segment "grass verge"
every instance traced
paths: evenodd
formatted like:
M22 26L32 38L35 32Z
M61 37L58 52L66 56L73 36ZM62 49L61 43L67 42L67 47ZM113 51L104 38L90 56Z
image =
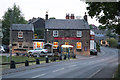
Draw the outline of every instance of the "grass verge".
M116 80L120 80L120 63L118 67L118 68L115 73L114 78Z

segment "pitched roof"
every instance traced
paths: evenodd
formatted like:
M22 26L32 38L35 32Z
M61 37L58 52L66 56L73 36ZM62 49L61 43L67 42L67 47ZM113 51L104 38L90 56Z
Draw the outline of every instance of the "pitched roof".
M28 30L31 31L29 30L34 31L34 27L33 24L12 24L12 30Z
M78 19L50 19L46 21L45 26L46 29L90 29L89 25L88 24L85 20L81 19L82 20Z

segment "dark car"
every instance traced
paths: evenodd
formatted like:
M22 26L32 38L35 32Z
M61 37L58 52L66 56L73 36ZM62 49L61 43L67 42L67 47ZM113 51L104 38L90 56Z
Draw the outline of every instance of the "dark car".
M90 55L97 55L97 50L95 49L91 49L90 51Z

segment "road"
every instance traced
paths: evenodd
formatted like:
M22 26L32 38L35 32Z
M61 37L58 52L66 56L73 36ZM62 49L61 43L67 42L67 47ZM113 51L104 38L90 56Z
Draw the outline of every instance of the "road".
M50 63L45 64L41 64L39 68L37 68L29 70L19 72L8 74L1 76L4 78L112 78L113 76L113 74L118 65L118 49L109 48L105 47L101 47L101 53L98 54L98 56L84 57L79 57L78 59L72 60L63 61Z

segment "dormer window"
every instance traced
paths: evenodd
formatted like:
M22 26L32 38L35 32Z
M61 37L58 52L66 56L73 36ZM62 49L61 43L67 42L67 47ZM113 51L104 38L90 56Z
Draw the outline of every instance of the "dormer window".
M20 31L18 33L18 38L23 38L23 33L24 32Z
M58 32L59 31L55 30L53 32L53 37L58 37Z

